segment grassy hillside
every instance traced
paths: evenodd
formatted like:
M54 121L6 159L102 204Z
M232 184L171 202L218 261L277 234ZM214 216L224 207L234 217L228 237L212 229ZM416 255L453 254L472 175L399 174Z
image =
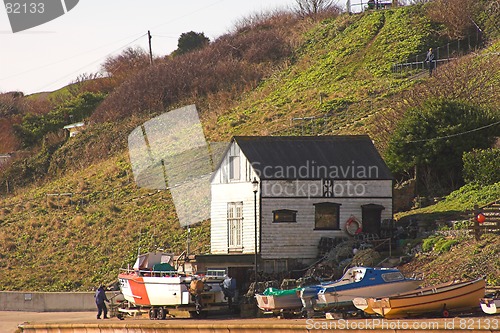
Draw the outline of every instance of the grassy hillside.
M369 13L352 16L346 15L321 22L317 27L307 33L305 41L297 51L295 61L287 66L246 96L238 106L219 115L211 128L215 135L226 137L236 133L255 134L263 132L267 134L324 134L331 133L354 121L391 106L390 100L397 100L397 95L417 82L403 78L398 78L390 74L391 64L407 60L410 55L420 53L428 44L432 37L428 19L423 15L421 7L408 7L395 11L385 11ZM292 119L315 116L315 120L303 122ZM266 123L265 130L256 125Z
M436 77L391 74L391 65L425 51L429 44L439 42L440 27L432 24L421 6L352 15L342 15L321 21L301 21L286 15L238 29L235 33L214 42L211 48L176 59L164 59L157 64L131 76L112 91L91 117L92 123L84 134L50 146L50 140L45 140L31 158L17 161L8 175L21 177L31 185L24 187L10 186L11 193L0 198L0 290L88 290L103 282L107 283L115 280L119 268L131 263L139 248L150 250L157 246L178 253L185 249L186 231L179 227L169 192L139 189L135 184L128 160L127 136L136 127L155 115L182 105L195 103L199 109L208 141L224 141L235 135L369 133L382 151L389 135L406 108L415 101L434 93L450 94L448 82L458 85L463 82ZM443 75L462 75L466 78L484 74L488 88L480 94L469 94L473 102L496 105L499 81L495 75L485 75L498 65L478 57L469 57L459 64L443 67ZM209 223L205 222L191 231L193 252L207 253L209 242ZM232 74L227 82L213 82L211 75L214 54L226 54L229 49L232 53L218 63L216 78L226 78L225 74ZM271 53L276 40L287 44L276 56ZM461 210L464 206L441 208L437 205L436 210ZM461 68L471 68L470 64L476 64L474 73L463 72ZM183 74L182 88L172 77ZM252 74L248 77L240 76L240 70ZM497 186L492 191L492 196L500 194ZM0 188L5 189L5 178L1 179ZM314 117L306 121L293 118ZM181 92L177 96L171 92L176 89ZM67 94L65 89L56 96ZM471 89L457 92L466 94Z
M451 193L441 201L433 205L396 214L396 218L402 222L410 219L430 223L438 232L433 232L423 238L409 241L406 250L416 256L410 262L399 268L408 273L419 272L424 273L426 286L453 280L464 280L485 277L489 286L500 286L500 237L495 234L484 234L478 242L466 227L471 226L470 217L475 205L483 206L500 198L500 182L487 186L483 186L476 184L469 184ZM453 225L447 221L456 221Z
M186 231L179 227L168 191L139 190L135 185L126 156L122 155L94 165L75 174L68 174L42 187L34 187L24 190L22 194L3 200L3 207L0 213L0 269L2 273L1 290L88 290L102 282L107 283L116 279L117 269L133 262L139 247L146 250L158 247L178 253L185 249ZM207 252L209 223L191 229L191 248L199 252Z
M475 279L481 277L485 278L488 286L496 286L500 285L500 261L497 259L500 254L500 240L498 235L492 234L484 235L481 240L477 241L463 233L447 230L443 230L436 236L424 240L424 244L430 240L435 241L438 245L426 251L419 250L412 261L400 267L403 272L409 273L420 272L424 274L425 280L425 285L431 285L456 280L462 281Z

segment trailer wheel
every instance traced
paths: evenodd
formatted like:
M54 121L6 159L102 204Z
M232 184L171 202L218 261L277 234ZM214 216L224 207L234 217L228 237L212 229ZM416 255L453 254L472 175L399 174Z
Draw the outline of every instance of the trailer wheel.
M149 318L150 320L154 320L157 319L157 309L153 308L152 307L149 311Z
M164 320L166 319L167 311L165 308L159 308L157 312L156 319L160 320Z

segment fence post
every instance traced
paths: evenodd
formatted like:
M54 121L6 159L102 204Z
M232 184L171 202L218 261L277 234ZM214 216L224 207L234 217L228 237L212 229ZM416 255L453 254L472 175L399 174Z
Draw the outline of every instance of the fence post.
M479 209L478 205L474 205L473 216L474 230L475 240L479 242L480 238L481 235L479 223L476 217L479 213Z

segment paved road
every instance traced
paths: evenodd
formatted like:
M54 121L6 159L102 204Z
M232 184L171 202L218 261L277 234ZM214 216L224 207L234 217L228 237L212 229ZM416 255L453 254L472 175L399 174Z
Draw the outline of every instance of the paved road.
M96 316L96 312L30 312L8 311L0 311L0 333L14 333L17 329L18 325L25 322L34 323L53 323L62 322L66 323L91 322L97 322ZM115 318L109 320L119 320Z

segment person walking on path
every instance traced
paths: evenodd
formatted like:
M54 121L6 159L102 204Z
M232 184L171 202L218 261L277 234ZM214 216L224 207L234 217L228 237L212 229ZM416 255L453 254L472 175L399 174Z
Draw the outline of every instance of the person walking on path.
M433 72L436 66L436 62L434 53L432 48L430 48L427 54L425 61L429 63L429 76L432 76L432 72Z
M101 319L101 314L104 314L103 319L109 319L108 315L107 317L108 310L105 303L106 302L110 303L105 293L104 286L100 285L96 292L94 296L98 311L97 315L97 319Z

